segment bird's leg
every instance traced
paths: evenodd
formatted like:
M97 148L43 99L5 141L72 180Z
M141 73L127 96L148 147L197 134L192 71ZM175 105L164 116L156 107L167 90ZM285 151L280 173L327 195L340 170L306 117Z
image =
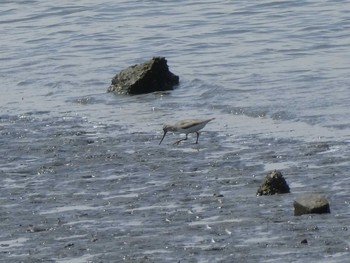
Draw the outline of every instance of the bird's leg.
M174 143L175 144L177 145L182 141L189 139L187 138L188 134L186 134L186 138L182 139L179 140Z
M198 141L200 133L197 131L196 130L197 137L196 144L198 144Z

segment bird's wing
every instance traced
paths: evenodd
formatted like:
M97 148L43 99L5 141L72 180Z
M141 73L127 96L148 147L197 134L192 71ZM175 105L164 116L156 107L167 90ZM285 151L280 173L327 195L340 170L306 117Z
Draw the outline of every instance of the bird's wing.
M206 120L196 119L186 119L188 120L183 120L178 122L176 125L177 126L182 128L183 129L187 129L191 127L195 126L204 122L206 122Z

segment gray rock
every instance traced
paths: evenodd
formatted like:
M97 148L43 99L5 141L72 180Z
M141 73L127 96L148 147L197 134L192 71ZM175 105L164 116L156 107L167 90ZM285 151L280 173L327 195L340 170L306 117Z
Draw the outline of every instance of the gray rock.
M290 189L288 185L281 172L276 170L272 171L272 172L268 173L258 190L257 193L258 196L265 195L272 195L277 194L290 193Z
M128 94L132 95L150 93L156 91L161 91L172 90L174 86L179 84L179 77L170 72L167 64L167 60L163 57L155 57L150 60L144 63L135 65L127 68L123 70L112 79L112 83L108 89L108 92L115 92L119 94Z
M307 194L309 195L305 195L298 198L294 201L294 214L295 216L299 216L305 214L311 214L315 213L319 214L326 213L330 213L330 208L329 204L327 200L323 195L319 194Z

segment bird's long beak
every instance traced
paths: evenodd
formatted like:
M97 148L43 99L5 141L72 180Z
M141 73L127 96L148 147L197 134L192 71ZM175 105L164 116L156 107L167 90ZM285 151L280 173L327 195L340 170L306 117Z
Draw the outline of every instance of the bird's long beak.
M165 131L164 130L164 134L159 144L159 146L162 142L167 132Z

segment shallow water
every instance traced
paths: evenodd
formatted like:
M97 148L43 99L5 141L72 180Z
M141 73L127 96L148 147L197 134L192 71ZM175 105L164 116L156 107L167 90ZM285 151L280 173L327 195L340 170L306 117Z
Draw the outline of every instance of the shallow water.
M0 197L0 262L281 262L344 262L349 258L350 168L349 76L350 60L348 49L350 31L348 13L350 4L345 1L274 2L262 0L258 3L194 1L179 3L164 1L85 1L50 3L43 1L3 1L0 5L1 60L0 109L0 182L2 186ZM180 85L175 91L128 97L105 92L112 78L120 70L158 55L166 57L171 71L180 76ZM177 147L171 144L182 136L169 133L159 147L163 123L192 118L217 118L204 128L197 146L193 135ZM293 217L293 202L297 196L312 192L324 193L330 202L331 214ZM267 171L280 169L291 187L291 194L256 198L255 193Z

